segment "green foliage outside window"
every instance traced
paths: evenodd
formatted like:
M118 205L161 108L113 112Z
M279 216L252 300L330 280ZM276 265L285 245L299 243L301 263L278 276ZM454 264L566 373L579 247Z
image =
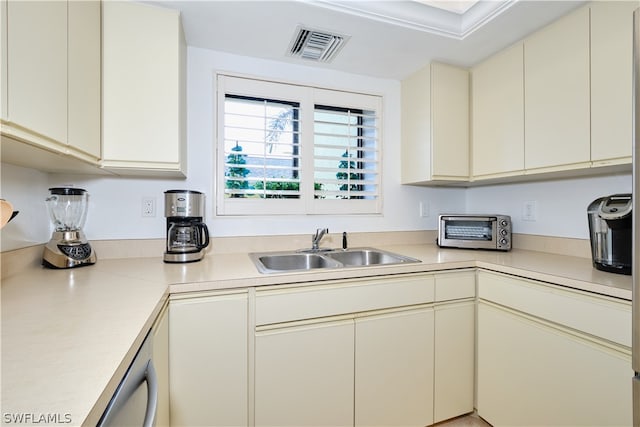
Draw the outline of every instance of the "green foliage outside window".
M227 172L225 172L226 180L226 188L232 190L245 190L249 188L249 184L245 179L250 172L247 168L240 166L230 166ZM231 149L232 153L227 156L227 163L231 165L245 165L247 156L243 154L239 154L242 152L242 148L236 140L236 145ZM230 198L242 198L246 196L243 194L235 194L231 193Z
M350 158L347 149L342 156L345 160L340 161L338 168L341 169L345 169L356 170L356 162L352 160L346 160ZM360 174L353 172L348 172L341 171L336 174L336 178L340 180L344 180L357 181L361 179ZM349 184L345 183L340 186L340 191L359 191L358 184ZM344 196L344 198L349 198L348 196Z

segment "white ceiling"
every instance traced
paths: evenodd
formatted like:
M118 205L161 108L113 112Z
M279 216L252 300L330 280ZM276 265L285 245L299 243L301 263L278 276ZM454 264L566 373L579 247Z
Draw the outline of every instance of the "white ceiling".
M455 1L456 12L442 9L442 1L408 0L375 1L355 0L287 0L283 1L164 0L149 2L181 11L187 45L248 56L320 67L383 78L402 79L431 61L436 60L462 66L471 66L586 2L582 1L501 0ZM298 25L352 36L331 64L321 64L287 56L287 48Z

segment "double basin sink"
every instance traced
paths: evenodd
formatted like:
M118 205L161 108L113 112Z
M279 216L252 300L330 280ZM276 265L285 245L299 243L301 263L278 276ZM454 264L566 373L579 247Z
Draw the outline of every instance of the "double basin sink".
M354 248L350 249L341 249L277 252L253 253L249 255L260 273L277 273L297 271L306 271L314 269L331 269L399 264L420 262L420 260L394 253L373 248Z

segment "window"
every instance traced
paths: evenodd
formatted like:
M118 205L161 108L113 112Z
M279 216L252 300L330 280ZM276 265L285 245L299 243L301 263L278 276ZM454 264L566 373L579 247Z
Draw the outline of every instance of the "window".
M298 103L246 97L226 94L225 99L224 153L225 159L225 198L299 198L299 142Z
M314 113L314 176L315 188L314 197L322 199L363 199L376 197L376 177L377 173L375 111L368 111L337 107L316 105Z
M219 215L302 214L372 214L380 212L380 119L381 99L374 96L291 85L219 75L218 80L218 124L216 210Z

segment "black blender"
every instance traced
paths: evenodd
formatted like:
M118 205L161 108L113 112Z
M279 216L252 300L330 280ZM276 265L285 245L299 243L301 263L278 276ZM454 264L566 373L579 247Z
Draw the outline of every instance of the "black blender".
M96 262L96 255L86 238L82 229L86 219L88 203L88 194L85 189L69 187L55 187L49 189L50 195L46 200L47 208L54 226L54 230L51 240L45 245L42 264L50 268L69 268L90 265Z
M164 261L168 263L183 263L199 261L205 256L203 250L209 245L209 236L208 229L204 221L204 213L205 197L203 193L191 190L167 190L165 195L166 239L166 250L164 254Z

